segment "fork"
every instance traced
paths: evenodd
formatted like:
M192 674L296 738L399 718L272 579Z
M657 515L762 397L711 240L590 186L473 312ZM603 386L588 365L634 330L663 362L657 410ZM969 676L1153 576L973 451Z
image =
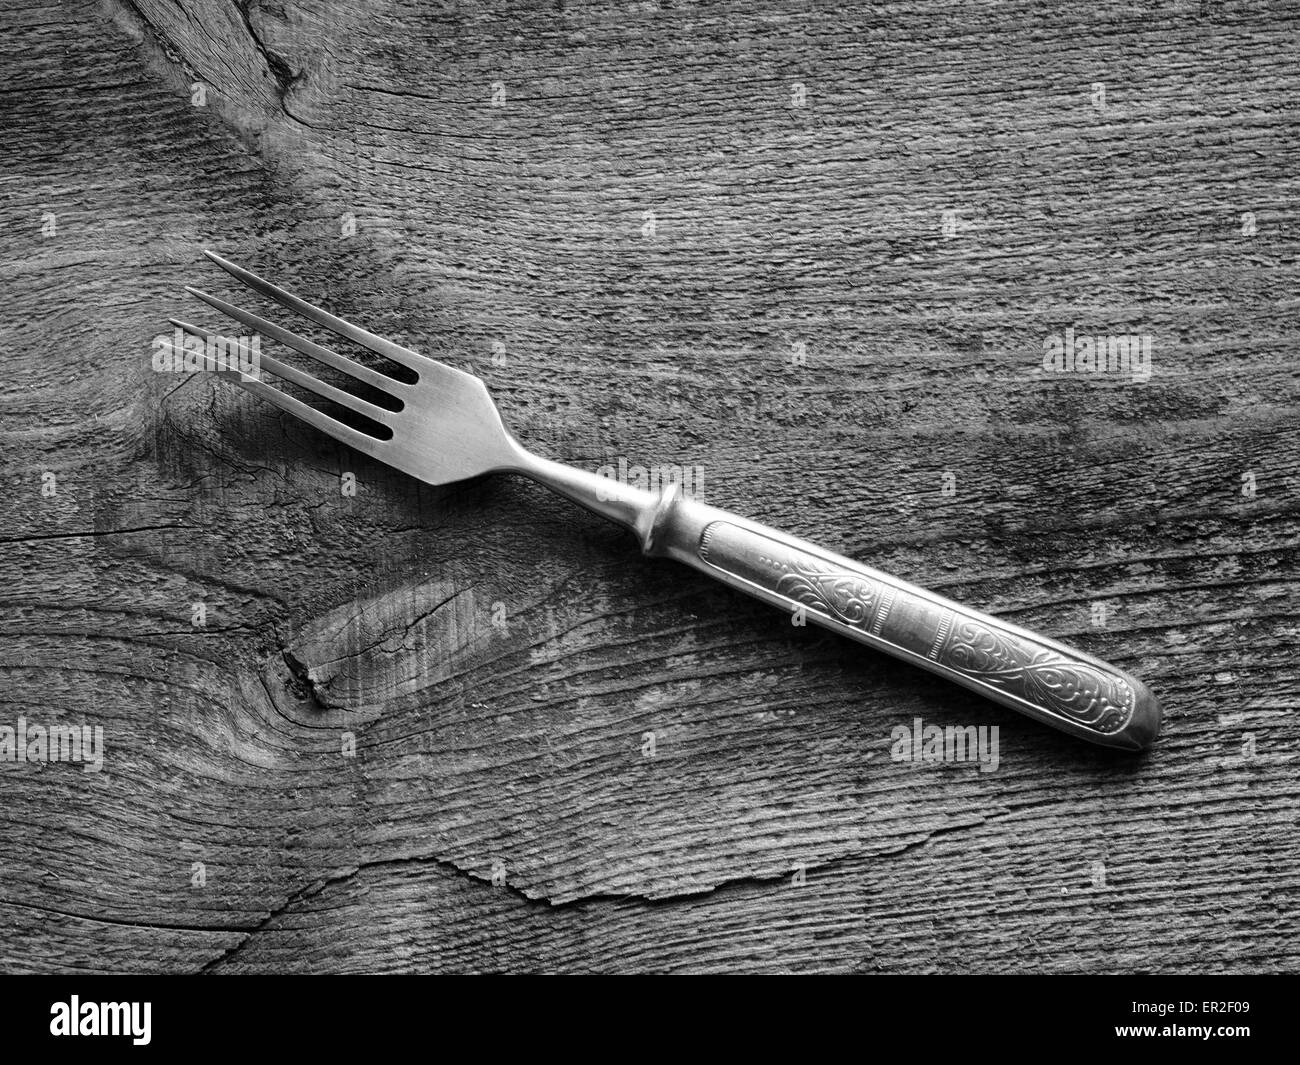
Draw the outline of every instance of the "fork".
M1162 723L1160 705L1144 683L1104 661L767 526L687 498L673 482L653 492L541 457L525 449L508 430L480 378L422 355L333 315L207 250L206 257L256 292L415 374L414 382L402 382L194 287L185 291L258 333L314 359L381 393L396 409L374 403L263 354L260 368L361 416L376 428L366 432L327 414L260 379L227 370L221 376L362 453L435 486L494 472L521 474L635 533L646 556L672 558L791 614L797 623L807 620L927 670L1045 724L1100 745L1134 751L1150 746ZM172 325L205 340L217 338L211 331L171 318Z

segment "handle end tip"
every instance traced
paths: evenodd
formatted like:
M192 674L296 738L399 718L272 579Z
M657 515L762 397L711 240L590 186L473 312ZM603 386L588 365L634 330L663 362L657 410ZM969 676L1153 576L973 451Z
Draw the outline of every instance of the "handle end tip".
M1157 698L1143 683L1134 680L1135 698L1134 709L1128 724L1113 736L1114 745L1132 751L1142 751L1148 749L1155 741L1159 734L1163 718L1162 708Z

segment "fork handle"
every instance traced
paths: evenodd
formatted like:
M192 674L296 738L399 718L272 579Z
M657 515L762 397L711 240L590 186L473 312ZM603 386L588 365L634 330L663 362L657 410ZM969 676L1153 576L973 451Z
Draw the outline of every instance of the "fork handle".
M585 507L634 531L648 556L673 558L752 596L881 651L917 665L1057 729L1100 745L1137 751L1149 747L1159 732L1162 710L1145 684L1106 662L769 527L683 497L673 483L656 494L527 453L521 447L519 471Z
M642 546L647 555L673 558L748 594L876 649L915 664L1041 722L1100 745L1131 750L1146 749L1157 736L1162 718L1159 704L1147 687L1129 674L1101 660L759 523L683 498L670 486L661 496Z

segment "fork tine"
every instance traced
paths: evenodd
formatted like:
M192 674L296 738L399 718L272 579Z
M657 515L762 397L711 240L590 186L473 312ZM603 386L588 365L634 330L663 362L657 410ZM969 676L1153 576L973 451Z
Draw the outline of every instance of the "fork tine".
M186 291L218 310L260 333L290 347L379 390L393 394L396 388L407 387L404 383L340 355L325 347L289 331L267 320L190 286L186 286Z
M386 424L393 413L333 386L270 356L260 355L258 360L261 367L268 369L277 376L294 383L342 406L346 407L375 421ZM207 339L215 335L208 330L171 318L170 323L201 338Z
M261 381L245 377L237 372L219 371L217 375L227 379L252 394L268 401L290 414L361 452L382 461L389 461L383 453L387 443L358 431L315 409L293 397Z
M210 250L204 250L206 256L233 276L255 290L342 336L362 345L391 360L418 372L427 368L429 360L417 353L351 324L305 301L283 289L228 261Z

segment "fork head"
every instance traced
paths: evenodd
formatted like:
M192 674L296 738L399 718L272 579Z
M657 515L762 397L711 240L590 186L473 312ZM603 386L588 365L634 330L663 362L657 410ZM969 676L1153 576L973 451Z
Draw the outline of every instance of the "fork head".
M475 376L427 357L340 319L207 250L204 255L253 290L329 330L415 373L415 382L400 381L210 294L188 286L185 290L254 331L351 377L382 395L382 406L267 355L260 356L261 369L359 415L359 428L335 418L264 381L229 370L220 375L357 450L435 486L499 470L519 469L528 456L507 430L483 382ZM171 324L206 341L216 334L173 318Z

